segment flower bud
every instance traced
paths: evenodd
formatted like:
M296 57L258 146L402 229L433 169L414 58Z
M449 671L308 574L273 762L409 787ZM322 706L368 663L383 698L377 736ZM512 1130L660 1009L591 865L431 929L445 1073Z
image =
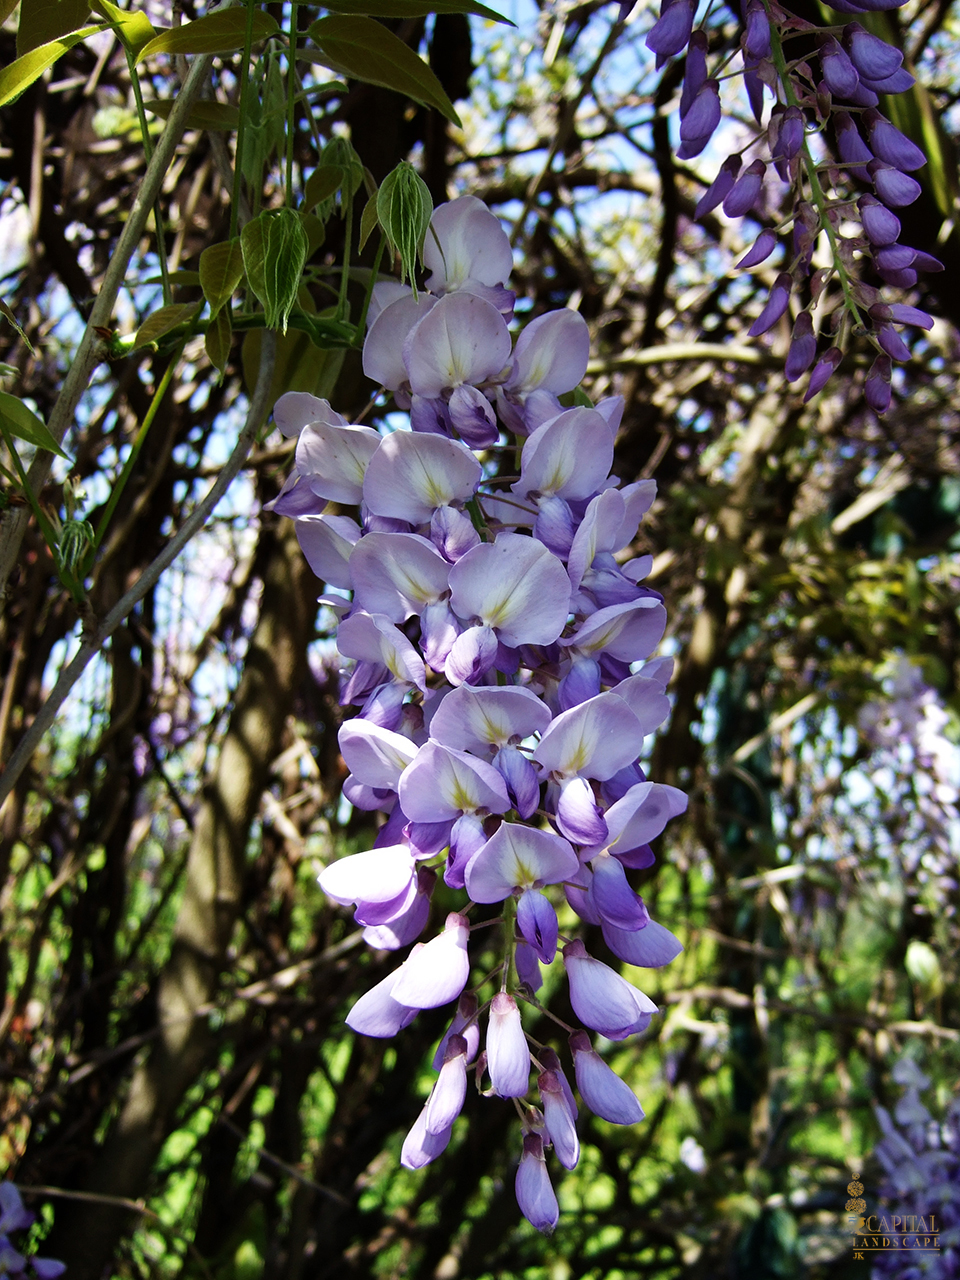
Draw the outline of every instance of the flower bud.
M806 404L824 388L841 362L843 352L835 346L828 349L817 362L810 376L808 387L803 399Z
M377 194L377 216L392 252L399 255L401 264L401 278L412 285L416 296L415 273L418 260L423 265L423 246L433 211L433 201L427 185L409 162L402 161L384 179Z
M771 36L769 19L762 0L748 0L743 41L744 49L750 57L758 60L769 56L771 49Z
M858 206L864 231L872 245L888 245L893 243L899 238L901 227L900 220L875 197L867 194L858 199Z
M698 30L691 36L685 61L683 87L679 109L680 119L685 117L695 97L707 79L707 52L708 46L706 34L702 30Z
M868 131L869 144L873 154L879 159L902 171L918 169L926 163L926 155L899 130L877 111L872 110L865 113L863 119Z
M811 367L816 355L817 343L810 314L806 311L801 311L797 317L785 364L785 375L788 381L796 381Z
M758 265L767 259L776 247L777 241L775 233L769 229L764 229L757 238L753 246L741 260L736 263L736 267L740 269L747 269Z
M755 159L738 178L723 201L723 212L730 217L740 217L748 213L754 206L761 193L766 167L763 161Z
M696 6L691 0L667 0L665 7L662 7L661 16L650 31L645 42L647 47L656 54L658 67L668 58L680 53L686 46L691 36L692 24Z
M699 220L721 203L733 186L741 167L741 161L739 156L731 156L724 161L716 178L701 198L695 209L695 219Z
M859 74L871 80L882 80L893 75L902 65L903 55L900 51L882 39L869 33L857 22L851 22L844 28L843 39L851 61Z
M792 279L788 273L780 273L777 278L771 291L767 302L760 315L755 321L748 332L750 337L757 337L768 331L784 314L788 306L792 284Z
M843 98L849 98L856 90L860 82L857 70L850 58L836 39L831 36L825 40L820 49L820 56L823 79L832 93Z
M874 160L868 166L868 172L873 181L878 197L889 207L904 207L914 202L919 197L922 187L917 181L897 169L878 160Z
M550 1235L556 1226L559 1216L559 1209L546 1166L541 1135L527 1132L523 1140L523 1153L516 1176L515 1187L517 1201L522 1213L537 1230Z
M884 414L889 407L891 399L891 363L889 357L884 354L876 358L869 372L865 383L864 392L867 403L877 414Z
M910 350L894 326L888 322L879 326L876 333L877 339L881 347L893 360L906 361L910 359L911 354Z

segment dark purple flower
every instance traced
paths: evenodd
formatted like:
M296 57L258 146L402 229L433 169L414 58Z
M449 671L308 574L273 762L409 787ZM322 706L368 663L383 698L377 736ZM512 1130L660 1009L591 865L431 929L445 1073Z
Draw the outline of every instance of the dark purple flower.
M691 35L684 66L684 77L679 112L681 119L685 117L695 97L707 79L707 54L708 44L706 34L699 29Z
M862 76L870 80L881 80L893 75L902 65L903 55L900 51L882 39L869 33L857 22L850 22L844 29L843 40L852 62L857 71Z
M762 188L766 167L763 161L755 159L738 178L723 201L723 212L730 217L740 217L751 211L759 198Z
M822 390L833 375L842 360L843 353L839 347L831 347L820 357L811 373L807 390L804 396L804 403L806 403Z
M808 311L801 311L796 320L785 364L785 375L788 381L796 381L810 368L816 356L817 342L813 329L812 319Z
M900 235L901 227L900 220L875 197L865 193L857 202L864 230L872 245L889 245L894 243Z
M701 198L696 206L694 216L698 221L721 203L733 186L741 167L741 161L739 156L729 157L724 161L716 178Z
M874 154L863 140L852 117L847 112L840 112L835 117L834 122L836 131L838 150L842 161L851 168L852 173L863 173L860 164L874 159Z
M736 263L737 268L747 269L758 265L767 259L776 247L777 241L775 233L769 229L763 229L752 247L742 259Z
M517 1172L515 1184L516 1198L522 1213L538 1231L548 1235L555 1229L559 1216L559 1209L546 1166L541 1135L535 1133L526 1133L523 1140L523 1152Z
M757 337L768 331L783 316L787 309L792 287L792 277L787 273L780 273L777 277L766 304L748 332L750 337Z
M847 53L836 39L830 35L820 47L821 68L824 80L831 92L839 97L848 98L855 92L860 82L857 70Z
M743 41L744 50L751 58L759 60L769 56L771 48L771 35L769 18L762 0L748 0Z
M921 185L914 179L895 168L875 159L868 166L868 173L873 181L879 198L889 207L904 207L914 202L921 193Z
M902 171L918 169L926 163L926 157L923 152L899 130L877 111L872 110L866 112L863 118L868 131L869 144L873 154L879 159Z
M704 147L719 124L721 116L718 81L712 78L706 80L694 98L687 115L681 122L679 130L681 141L692 144L703 140Z
M906 361L910 359L911 354L910 350L892 323L883 323L877 328L876 337L881 347L893 360Z
M881 355L876 357L865 381L864 392L867 404L879 414L884 414L889 407L891 400L891 362L889 356Z
M666 0L665 6L662 6L660 17L648 34L645 42L647 47L656 54L658 67L668 58L679 53L686 47L691 35L693 19L696 7L692 0Z

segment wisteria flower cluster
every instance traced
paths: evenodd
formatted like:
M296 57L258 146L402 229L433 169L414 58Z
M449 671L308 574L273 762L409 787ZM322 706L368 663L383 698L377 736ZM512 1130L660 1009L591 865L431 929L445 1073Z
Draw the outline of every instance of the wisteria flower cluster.
M12 1181L0 1181L0 1277L8 1277L12 1280L55 1280L67 1270L65 1264L59 1260L34 1256L28 1258L19 1252L11 1240L11 1234L25 1230L34 1224L36 1215L25 1209L18 1187Z
M943 917L955 916L960 867L960 749L943 734L950 719L936 690L929 685L919 665L900 653L891 662L883 684L885 697L865 703L856 719L861 736L874 750L870 773L888 796L891 836L907 871L931 889L936 912Z
M541 315L512 343L511 249L499 222L480 201L466 196L436 209L424 247L427 293L387 282L377 286L363 357L364 370L410 413L410 427L382 433L346 421L313 396L288 392L275 406L275 420L284 434L297 435L296 468L274 508L294 517L301 546L316 575L340 593L320 597L340 615L336 644L348 667L340 701L359 712L339 729L339 746L349 774L342 791L353 807L385 814L372 848L327 865L319 884L335 902L351 906L370 946L391 951L413 946L400 966L353 1005L347 1024L362 1034L392 1037L425 1009L457 1004L435 1056L436 1085L402 1147L403 1165L418 1169L445 1150L465 1099L469 1068L489 1095L514 1100L524 1131L515 1191L522 1211L538 1230L553 1230L559 1210L544 1160L549 1147L566 1169L578 1164L577 1102L557 1052L529 1038L521 1019L559 951L579 1026L566 1026L579 1096L596 1115L626 1125L644 1117L638 1097L593 1048L585 1027L617 1042L644 1030L657 1010L650 998L560 929L554 896L561 891L578 919L598 927L613 954L632 965L661 967L682 950L675 936L652 919L626 872L654 863L650 842L687 803L680 790L647 780L638 761L643 741L668 715L669 659L650 659L666 625L662 596L642 584L652 557L629 558L628 549L656 492L652 480L623 485L610 474L621 400L562 407L559 397L576 390L586 368L590 340L584 319L568 309ZM493 971L472 982L471 934L501 924L503 955ZM437 936L420 943L439 876L466 899Z
M903 1057L893 1068L893 1079L905 1089L892 1114L881 1106L875 1108L884 1135L874 1151L887 1175L880 1190L893 1214L904 1220L936 1217L940 1253L924 1253L908 1258L894 1251L876 1253L870 1280L894 1277L898 1280L956 1280L960 1275L960 1098L953 1098L938 1121L920 1098L920 1091L928 1088L930 1081L911 1058Z
M901 332L902 327L931 329L932 317L914 306L885 300L880 289L857 277L866 261L883 283L907 290L917 283L918 273L943 270L931 254L900 244L901 224L894 210L915 202L922 189L912 174L926 162L925 154L878 110L879 96L905 92L915 79L903 66L903 55L855 20L834 28L819 27L799 18L774 0L741 0L743 24L741 43L743 83L758 125L764 123L764 88L775 100L760 134L737 154L729 156L696 207L698 219L720 206L729 218L760 214L770 167L786 186L793 210L780 226L764 228L737 268L749 269L764 263L782 245L783 267L749 333L753 338L769 331L787 313L792 296L806 296L796 313L784 371L791 382L810 372L805 401L824 388L841 361L848 331L864 333L877 352L865 381L865 399L877 413L890 407L892 362L909 360L910 349ZM720 79L710 73L707 20L695 31L696 0L662 0L661 14L645 41L659 63L685 51L678 157L687 160L703 153L721 121ZM832 8L852 15L899 7L905 0L839 0ZM814 252L822 235L827 240L829 265L814 270ZM818 138L825 133L835 138L836 156L821 151ZM833 279L839 284L841 303L827 287ZM800 56L789 57L790 42L801 44ZM747 163L750 150L760 153Z

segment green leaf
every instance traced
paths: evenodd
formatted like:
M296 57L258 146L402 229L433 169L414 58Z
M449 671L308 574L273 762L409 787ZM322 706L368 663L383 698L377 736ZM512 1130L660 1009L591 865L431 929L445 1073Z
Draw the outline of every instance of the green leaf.
M241 233L243 261L250 287L264 307L267 327L286 333L289 316L295 303L308 248L308 237L297 214L290 208L265 211L245 225Z
M168 279L171 285L186 287L200 287L199 271L179 270L168 274ZM164 280L162 275L157 274L143 280L142 284L163 284Z
M156 341L179 326L188 322L199 312L201 304L193 302L190 303L169 305L161 308L146 319L137 331L134 347L136 349Z
M139 51L137 62L158 53L195 54L210 54L234 52L245 47L247 16L243 8L232 8L228 10L214 12L196 20L161 32ZM257 42L278 33L280 29L275 19L261 10L255 10L253 17L253 41Z
M201 253L199 261L199 272L200 284L211 311L214 315L229 301L243 276L243 254L238 236L226 242L210 246Z
M359 247L362 251L369 237L378 224L377 201L377 194L369 196L361 217L359 240Z
M225 371L232 341L233 333L229 309L223 306L215 315L210 322L205 335L205 347L207 355L213 365L222 377Z
M433 211L433 202L427 185L408 161L402 161L386 177L380 187L377 199L377 211L379 222L385 233L391 250L399 255L401 260L401 279L413 284L416 297L414 279L418 260L422 263L423 245Z
M9 433L37 447L54 453L64 458L68 458L42 420L19 399L9 394L0 392L0 414Z
M123 10L109 0L92 0L92 6L99 13L116 29L124 45L135 57L144 46L155 37L157 33L144 12L137 10Z
M424 16L432 13L441 14L472 14L510 25L515 25L509 20L485 5L469 0L384 0L325 0L323 7L332 13L347 15L365 15L374 17L405 18ZM294 0L298 3L312 3L312 0Z
M344 181L345 173L344 169L338 165L323 164L319 166L312 172L305 185L303 205L304 209L312 209L335 193Z
M239 109L235 106L207 100L201 100L193 105L187 115L186 127L192 129L233 131L237 129L239 122ZM163 119L168 119L174 106L174 99L149 100L144 102L144 109Z
M308 33L320 50L325 64L337 73L393 90L427 106L434 107L458 126L461 122L440 82L425 62L385 26L371 18L357 16L333 15L319 20L311 25Z
M68 50L84 39L107 29L104 24L86 27L44 44L19 57L0 72L0 107L7 105L18 97Z
M90 8L89 0L21 0L21 4L16 47L18 58L31 51L78 30L88 19Z

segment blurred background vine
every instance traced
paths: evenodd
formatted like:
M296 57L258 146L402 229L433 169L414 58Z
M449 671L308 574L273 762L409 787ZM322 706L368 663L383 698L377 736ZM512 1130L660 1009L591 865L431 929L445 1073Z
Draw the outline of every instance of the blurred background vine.
M94 1278L592 1280L865 1276L843 1206L855 1172L873 1209L883 1193L876 1105L893 1110L901 1093L892 1070L905 1053L931 1082L924 1104L939 1115L955 1095L960 1042L958 880L960 849L960 401L958 397L957 6L921 0L880 17L919 78L896 123L928 152L920 199L900 214L910 243L933 246L946 267L913 294L938 320L894 377L892 411L879 420L862 401L863 350L855 342L826 394L806 405L782 375L789 317L763 343L747 338L778 270L732 271L761 228L779 221L774 195L746 221L692 216L719 158L674 159L678 66L657 69L643 41L658 14L643 2L622 22L614 4L507 1L501 17L468 0L226 6L0 1L0 588L0 752L9 791L0 814L0 1165L41 1218L33 1233L75 1280ZM545 1240L518 1216L509 1108L456 1129L447 1161L413 1173L399 1167L400 1143L420 1107L443 1014L425 1013L392 1044L352 1036L344 1012L389 967L315 885L323 864L370 841L369 816L340 805L338 673L328 616L289 524L269 511L294 455L268 416L281 391L306 390L375 426L394 408L361 374L362 319L373 275L394 260L377 223L377 186L409 159L438 203L465 192L485 199L512 234L521 324L558 305L578 309L592 330L587 393L626 398L615 471L626 481L655 477L661 495L632 554L656 553L650 581L669 601L673 717L652 748L654 777L691 793L690 812L659 843L646 901L687 950L644 987L665 1012L641 1041L616 1047L615 1065L641 1096L648 1118L636 1129L585 1121L581 1165L560 1184L561 1225ZM85 655L42 735L30 728L76 653ZM739 18L722 8L711 18L711 49L735 49ZM724 128L742 143L756 126L733 97ZM801 0L793 8L813 22L829 11Z

